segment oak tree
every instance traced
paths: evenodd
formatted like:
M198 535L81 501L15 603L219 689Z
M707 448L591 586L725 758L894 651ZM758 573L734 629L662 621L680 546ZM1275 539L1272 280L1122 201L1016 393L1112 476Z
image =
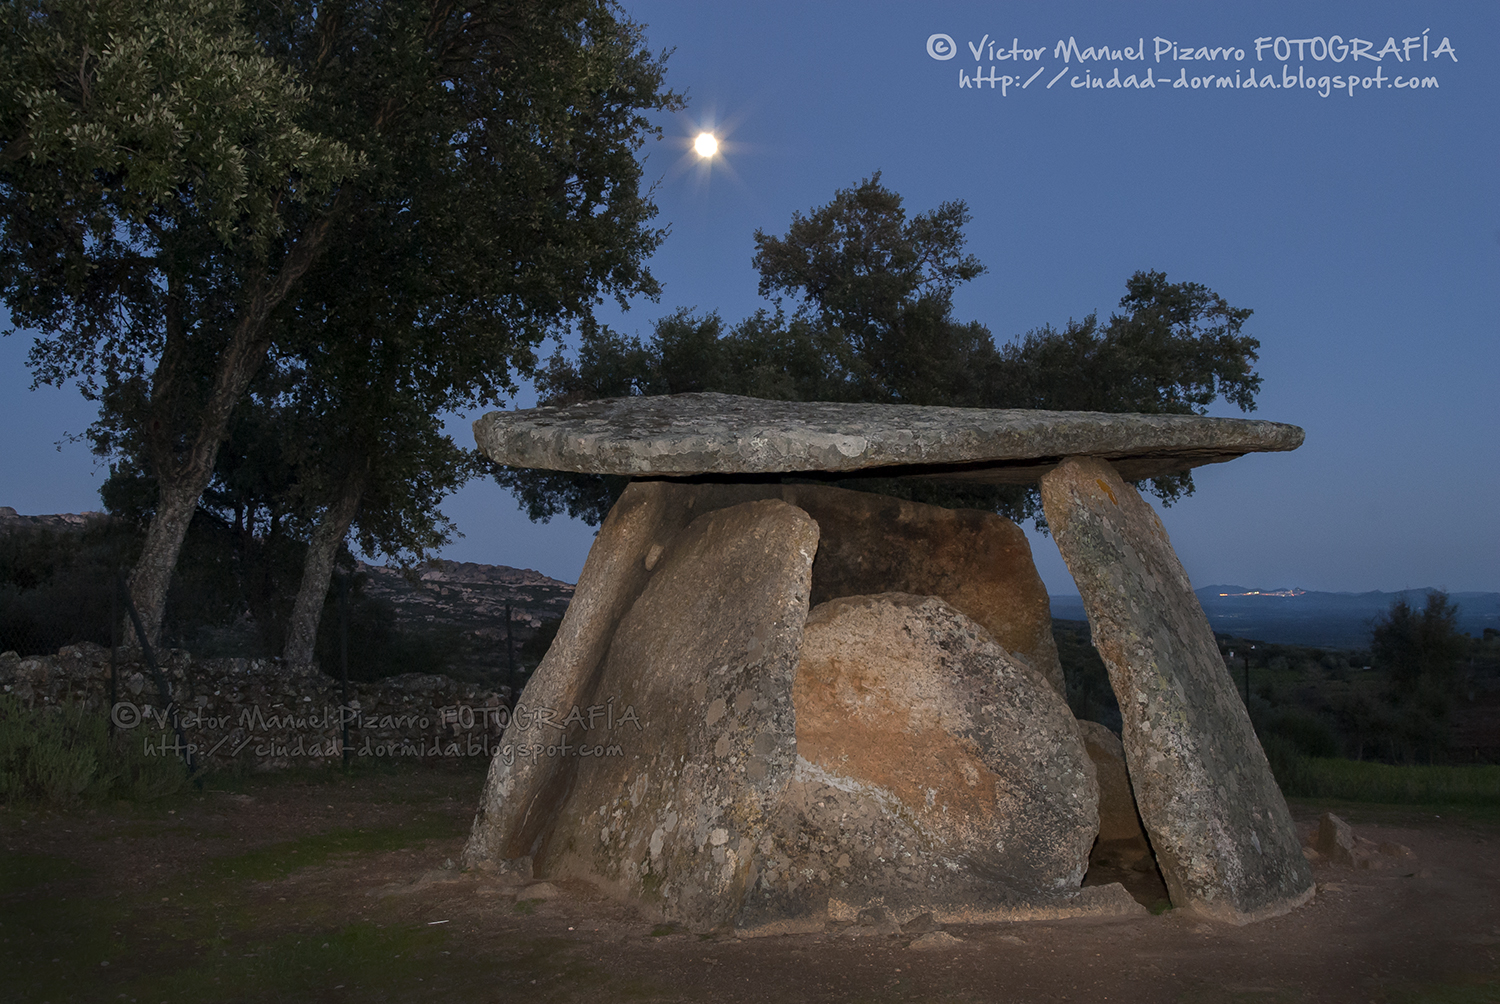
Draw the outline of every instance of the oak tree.
M234 409L263 363L289 331L307 344L298 292L314 268L353 270L373 250L363 240L370 229L401 229L405 240L379 244L378 274L419 324L430 351L413 354L414 364L441 368L454 400L492 401L533 364L532 347L549 333L590 318L597 296L657 292L644 263L663 235L647 225L656 209L640 189L636 149L654 130L644 114L679 102L662 84L663 60L645 49L640 29L606 1L393 0L296 5L185 0L8 0L0 16L0 235L0 289L17 325L38 332L31 362L38 382L77 380L91 397L130 384L143 461L158 486L157 503L130 589L152 634L159 630L168 579Z

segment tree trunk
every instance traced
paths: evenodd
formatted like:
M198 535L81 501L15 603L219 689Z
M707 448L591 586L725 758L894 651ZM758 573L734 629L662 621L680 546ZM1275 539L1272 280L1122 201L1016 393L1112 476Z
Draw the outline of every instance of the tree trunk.
M160 479L157 510L151 521L141 554L129 580L130 594L151 645L158 646L167 595L177 558L202 489L172 484L165 479ZM128 647L140 647L140 641L127 612L123 618L123 636Z
M232 412L261 365L271 344L267 332L270 314L319 256L328 235L331 220L327 216L307 226L292 248L274 278L258 280L248 302L242 307L229 344L219 358L213 389L191 433L189 446L176 461L156 460L159 500L143 548L130 579L130 592L150 642L158 644L169 584L196 504L212 478L217 449L224 438ZM169 364L152 394L171 398L175 367ZM163 411L169 411L172 403L163 401ZM342 192L333 205L337 207L343 198Z
M308 549L302 578L288 629L283 661L289 665L304 665L312 663L317 632L329 585L335 557L359 508L366 477L364 470L350 473L344 484L339 498L327 509L314 532Z

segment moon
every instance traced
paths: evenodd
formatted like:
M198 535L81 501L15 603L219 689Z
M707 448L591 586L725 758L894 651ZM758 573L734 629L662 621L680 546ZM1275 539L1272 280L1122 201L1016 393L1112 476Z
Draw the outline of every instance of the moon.
M718 150L718 141L711 133L703 132L696 137L693 145L696 152L704 159L712 158Z

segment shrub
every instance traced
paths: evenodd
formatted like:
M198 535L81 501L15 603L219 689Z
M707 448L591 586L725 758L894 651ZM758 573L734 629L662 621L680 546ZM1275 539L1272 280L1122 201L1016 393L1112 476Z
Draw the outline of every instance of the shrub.
M1279 734L1271 733L1261 737L1261 742L1274 778L1284 795L1304 794L1308 783L1308 762L1291 739Z
M1293 707L1280 711L1272 720L1267 731L1291 742L1300 755L1311 757L1333 757L1339 753L1339 745L1335 733L1326 721L1306 709Z
M187 778L186 765L172 757L147 757L138 743L138 733L111 740L104 717L72 703L54 708L26 708L12 695L0 696L0 803L41 803L65 806L84 798L114 797L147 802L176 792Z
M25 656L55 652L61 646L85 640L108 645L111 638L111 592L118 569L129 562L137 542L129 530L114 523L95 520L83 529L53 529L45 527L23 527L0 530L0 651L14 650Z
M1324 758L1304 758L1301 771L1296 779L1295 790L1282 789L1288 794L1369 802L1450 805L1454 804L1500 806L1500 765L1426 766L1409 765L1397 766L1364 761Z

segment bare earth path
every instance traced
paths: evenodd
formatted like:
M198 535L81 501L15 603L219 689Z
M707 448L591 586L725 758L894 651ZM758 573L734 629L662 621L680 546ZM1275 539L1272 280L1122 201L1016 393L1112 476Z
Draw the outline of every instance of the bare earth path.
M517 885L443 866L458 856L482 782L482 773L402 768L210 783L149 809L119 805L62 813L0 808L0 1001L349 1001L661 1001L921 1001L1500 1002L1500 814L1490 811L1335 806L1365 838L1406 844L1416 857L1374 872L1318 865L1316 901L1289 916L1243 929L1212 925L1174 911L1122 921L946 927L932 948L909 948L922 932L895 935L867 928L810 936L750 940L689 934L654 925L578 886ZM1298 803L1293 811L1305 831L1325 806Z

